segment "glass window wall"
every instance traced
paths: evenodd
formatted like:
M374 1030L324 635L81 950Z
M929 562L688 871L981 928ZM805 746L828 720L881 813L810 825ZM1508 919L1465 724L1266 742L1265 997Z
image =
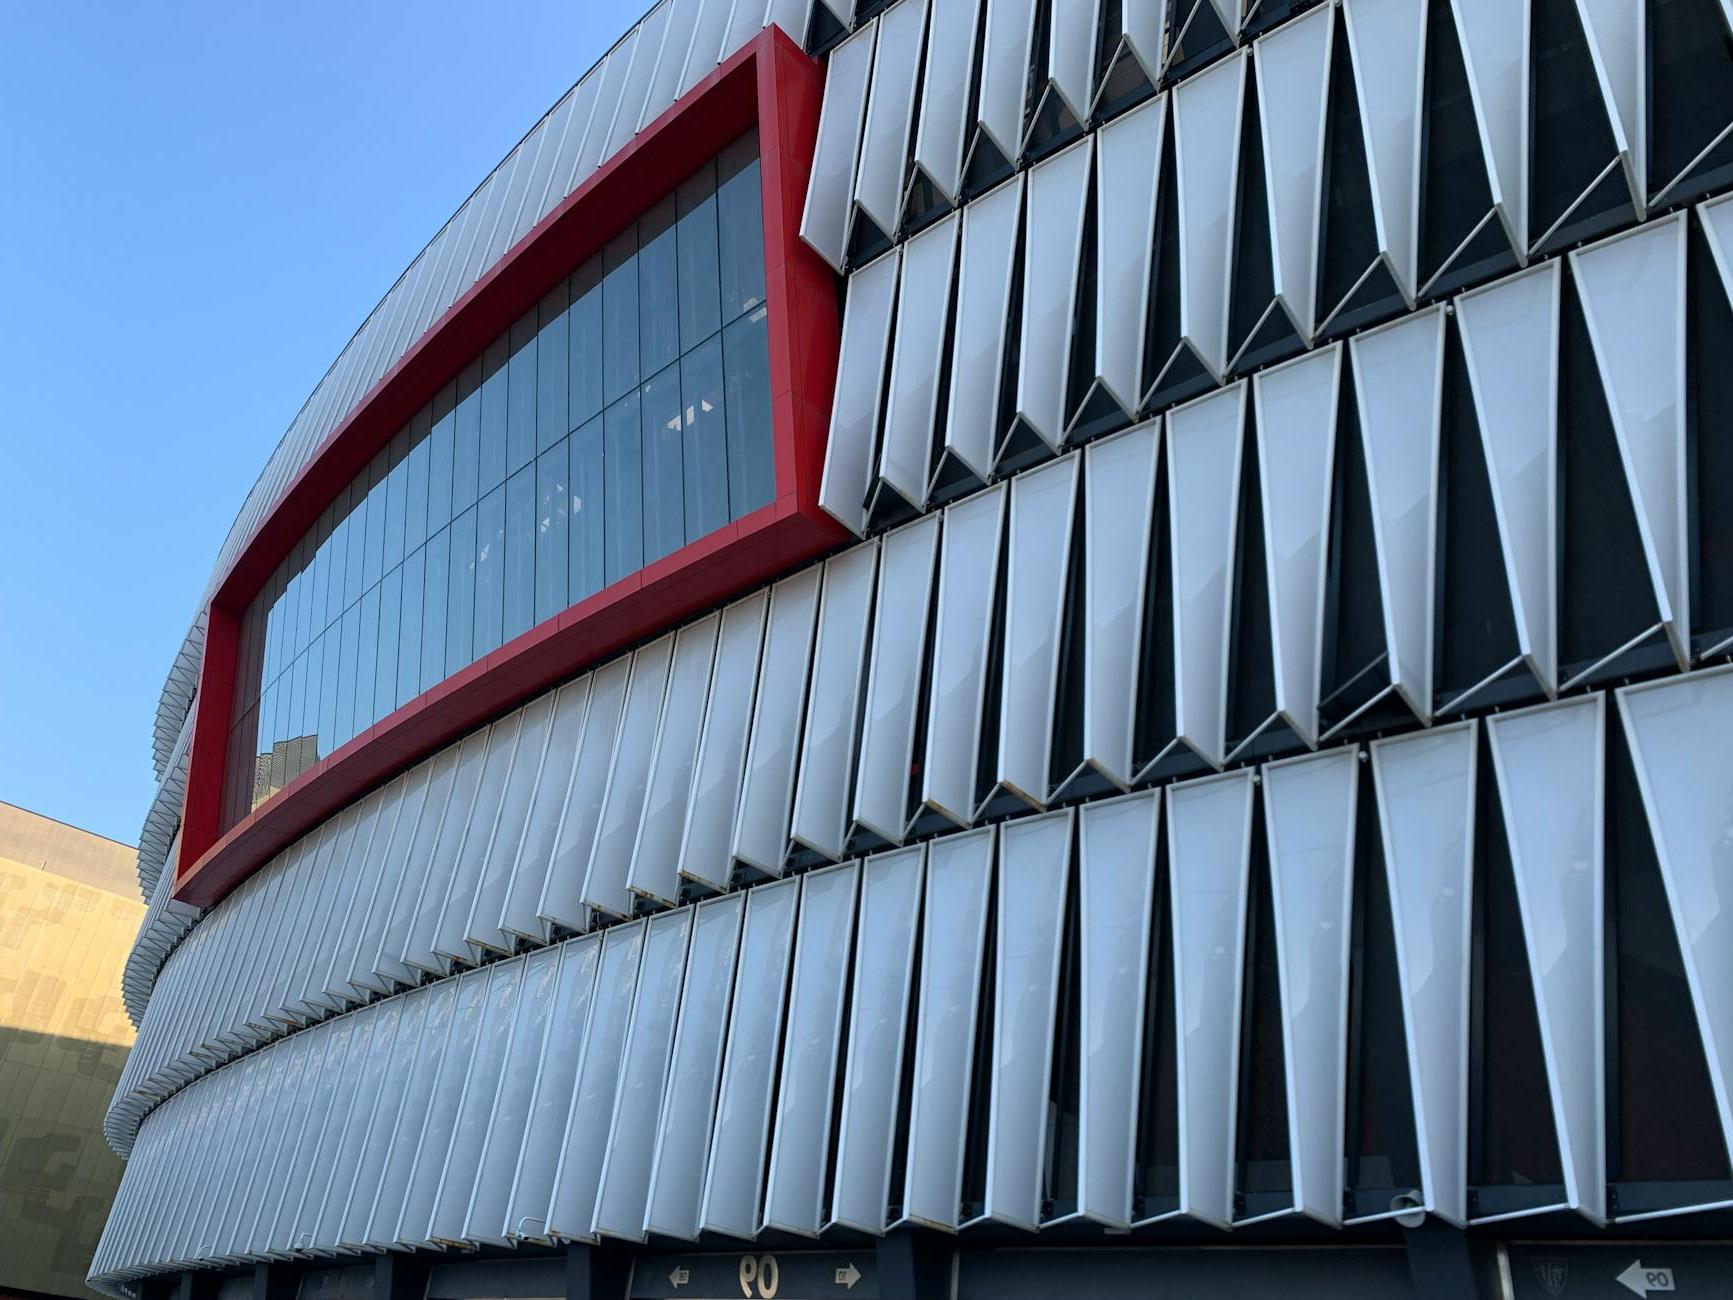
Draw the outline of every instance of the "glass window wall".
M539 623L621 578L773 500L774 490L758 141L752 131L684 181L547 295L452 380L336 499L261 592L245 616L225 789L225 827L390 712Z

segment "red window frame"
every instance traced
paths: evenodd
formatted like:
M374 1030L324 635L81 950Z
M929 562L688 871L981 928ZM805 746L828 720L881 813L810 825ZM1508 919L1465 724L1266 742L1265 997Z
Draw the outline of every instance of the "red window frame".
M845 534L817 505L839 338L836 284L832 270L797 237L822 98L824 71L778 29L770 26L673 105L545 217L439 319L363 398L288 486L225 573L210 604L173 894L182 902L208 907L301 835L378 784L483 723L606 656L832 548ZM238 672L239 632L243 612L324 509L443 384L562 278L690 173L755 124L759 129L776 496L773 502L613 583L454 674L326 756L224 833L220 824L222 787Z

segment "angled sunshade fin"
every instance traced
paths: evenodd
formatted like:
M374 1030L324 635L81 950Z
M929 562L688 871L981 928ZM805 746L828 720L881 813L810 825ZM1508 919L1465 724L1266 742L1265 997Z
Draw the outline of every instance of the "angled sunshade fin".
M878 34L848 232L848 247L851 261L858 250L874 250L887 244L897 236L908 162L912 123L929 0L900 0L876 19Z
M999 432L999 413L1006 396L1004 389L1007 350L1014 347L1012 309L1024 181L1022 174L967 205L963 210L956 311L952 343L950 390L940 462L935 468L934 495L953 476L966 486L984 484L991 476Z
M1151 264L1168 101L1162 96L1111 121L1098 132L1095 178L1097 225L1095 280L1095 379L1101 401L1112 404L1104 418L1111 419L1115 409L1123 422L1138 413L1144 390L1144 330L1149 311ZM1073 430L1101 404L1088 394L1071 417Z
M878 27L874 22L861 29L831 52L800 236L838 271L844 266L856 171Z
M951 301L951 291L960 218L953 214L907 241L903 248L884 432L878 460L878 496L889 489L896 497L879 501L879 515L888 519L925 506L932 472L931 459L941 390L940 383Z
M859 536L867 531L866 503L875 465L891 329L902 250L897 248L851 274L848 285L833 407L819 502L826 511Z
M1343 4L1380 253L1387 258L1398 287L1410 303L1418 289L1419 191L1422 101L1426 55L1426 0L1345 0Z
M676 637L670 635L634 652L619 728L607 770L607 780L580 899L583 906L622 917L631 911L627 881L631 856L645 800L657 726L665 697Z
M551 849L544 887L537 905L538 918L545 927L558 923L577 930L587 928L589 917L581 901L584 883L632 669L633 655L624 655L590 674L586 714Z

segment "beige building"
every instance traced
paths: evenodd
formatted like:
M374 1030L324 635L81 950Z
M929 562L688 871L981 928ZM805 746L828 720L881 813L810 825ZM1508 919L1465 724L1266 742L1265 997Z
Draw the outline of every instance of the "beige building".
M43 1294L76 1297L90 1295L83 1281L123 1167L102 1137L102 1118L135 1033L119 997L122 969L146 908L140 897L133 848L0 802L0 1296Z

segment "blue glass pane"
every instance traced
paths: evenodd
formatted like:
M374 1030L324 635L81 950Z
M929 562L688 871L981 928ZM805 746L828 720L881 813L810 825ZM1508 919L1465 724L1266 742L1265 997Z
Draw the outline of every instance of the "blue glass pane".
M639 247L638 262L640 315L640 374L651 376L676 360L680 348L678 268L674 222L676 211L674 196L670 195L650 209L639 222Z
M398 640L402 600L403 570L400 566L390 571L382 581L379 590L379 625L376 667L374 714L375 720L381 719L393 711L397 705Z
M638 298L636 248L636 231L633 227L610 242L604 250L603 311L603 367L605 400L610 403L637 387L639 378Z
M347 488L335 506L331 531L324 548L326 561L325 584L326 599L322 622L327 627L336 622L344 609L343 590L347 560Z
M407 454L406 503L404 537L405 555L419 548L425 543L427 535L427 510L429 462L427 435L431 428L430 411L425 407L414 419L411 426L411 446Z
M771 502L776 494L772 420L769 393L769 367L766 310L762 307L725 328L723 339L731 513L736 519Z
M543 299L538 310L539 330L537 346L537 370L538 402L536 423L538 452L545 451L568 433L568 301L566 281Z
M568 422L575 427L600 414L603 406L603 359L602 260L598 255L592 258L570 278L571 307L567 314L569 339L568 356Z
M324 633L321 640L322 660L317 728L318 740L318 753L321 758L328 755L335 749L336 719L339 690L340 650L339 627L333 626Z
M602 588L605 580L603 510L604 492L603 419L598 415L573 433L570 440L571 495L568 516L569 551L568 572L568 602L574 604Z
M644 563L649 563L679 548L685 541L685 510L683 496L681 392L678 367L671 365L644 385L641 391L643 453Z
M423 599L426 562L425 549L419 549L407 557L402 568L402 593L396 699L397 707L401 707L419 694Z
M430 536L446 526L452 517L455 383L446 386L435 399L432 408L433 421L429 442L429 467L427 527Z
M406 511L407 463L396 454L402 450L394 441L394 459L386 483L385 527L382 566L386 573L400 565L405 554L405 523Z
M724 410L722 339L715 335L681 360L686 541L696 540L729 522L728 444Z
M559 613L566 605L568 581L568 550L567 525L569 494L568 457L569 440L562 440L538 458L536 472L536 498L535 621L539 623Z
M477 501L479 486L479 452L481 433L481 363L477 361L465 367L458 380L456 405L453 424L454 434L452 484L452 510L455 517Z
M447 673L445 650L451 533L447 527L430 538L425 548L426 558L425 586L423 598L422 651L420 690L426 691L443 679Z
M535 594L535 472L532 465L514 474L506 483L505 547L504 639L508 642L531 627L534 620Z
M503 621L503 590L505 493L502 485L484 496L478 505L476 544L476 586L474 631L472 659L482 658L501 644Z
M604 490L605 580L610 584L643 566L641 438L638 395L635 390L604 412Z
M727 322L763 302L765 293L761 184L757 133L753 130L726 148L717 160L718 187L717 192L722 319Z
M346 525L347 541L343 600L345 611L359 599L363 586L367 526L365 481L359 481L353 485L351 510Z
M446 662L447 676L474 661L473 645L476 568L476 508L472 507L454 520L451 528L450 563L447 604Z
M355 673L352 734L359 734L376 721L378 715L374 712L376 697L376 674L380 625L380 587L374 586L365 593L358 604L358 651Z
M339 747L354 736L354 710L358 672L360 617L358 603L346 610L340 622L338 672L335 714L333 724L332 742L333 748Z
M713 335L720 326L720 283L714 163L707 163L677 189L677 234L680 337L682 351L689 351Z
M484 494L504 482L506 461L508 376L506 368L510 348L509 337L500 337L484 351L482 368L480 445L479 450L478 494Z
M508 364L507 432L505 473L509 476L533 459L536 447L537 376L537 314L532 310L513 325L510 332L510 356Z
M377 457L370 468L368 493L366 499L366 534L362 580L363 590L375 588L383 573L383 561L386 487L384 457Z

